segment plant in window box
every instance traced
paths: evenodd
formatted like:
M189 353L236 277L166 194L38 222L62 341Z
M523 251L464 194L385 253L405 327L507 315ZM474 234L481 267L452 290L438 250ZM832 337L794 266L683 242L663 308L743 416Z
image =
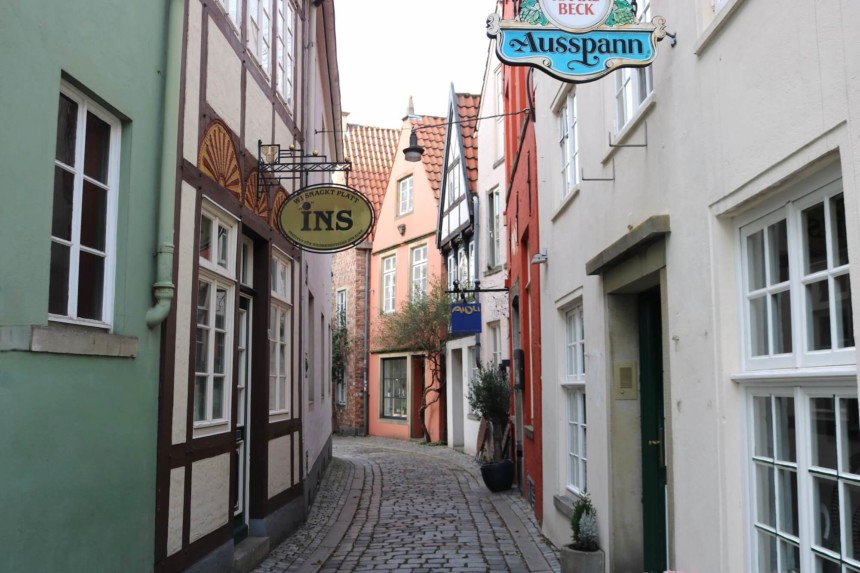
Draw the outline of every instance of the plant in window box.
M468 400L470 408L486 421L486 427L490 430L478 448L483 447L484 461L481 467L482 479L491 491L509 490L513 482L513 463L505 454L509 440L509 418L511 390L506 371L496 367L486 367L478 365L477 376L469 382Z
M572 543L561 548L560 555L562 573L604 573L604 553L599 549L598 540L597 512L588 494L583 494L574 504L571 520L572 536Z

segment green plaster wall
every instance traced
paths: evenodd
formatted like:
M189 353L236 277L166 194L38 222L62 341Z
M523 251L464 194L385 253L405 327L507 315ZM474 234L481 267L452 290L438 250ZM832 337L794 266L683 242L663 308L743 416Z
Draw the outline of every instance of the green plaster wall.
M57 107L61 77L68 79L123 119L114 316L114 333L138 338L138 356L124 359L0 350L0 547L0 571L126 572L153 571L156 443L160 329L148 330L143 317L152 302L162 107L162 72L165 58L166 0L121 3L114 0L67 0L47 3L0 0L0 241L0 328L48 324L48 289Z

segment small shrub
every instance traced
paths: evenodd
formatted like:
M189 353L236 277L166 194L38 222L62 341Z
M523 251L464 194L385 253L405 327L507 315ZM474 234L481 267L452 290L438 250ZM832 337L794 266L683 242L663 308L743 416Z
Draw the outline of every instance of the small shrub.
M575 503L571 522L573 541L572 545L576 549L584 551L594 551L598 549L598 539L597 512L589 496L586 494L578 499Z

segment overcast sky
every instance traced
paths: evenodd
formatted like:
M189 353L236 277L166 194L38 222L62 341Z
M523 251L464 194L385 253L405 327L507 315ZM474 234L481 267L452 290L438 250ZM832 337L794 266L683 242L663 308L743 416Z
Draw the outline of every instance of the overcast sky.
M449 86L453 81L456 92L480 93L489 42L485 26L487 16L494 11L495 0L335 0L337 45L343 110L350 113L348 122L355 124L399 128L406 112L409 96L413 95L416 114L445 116Z

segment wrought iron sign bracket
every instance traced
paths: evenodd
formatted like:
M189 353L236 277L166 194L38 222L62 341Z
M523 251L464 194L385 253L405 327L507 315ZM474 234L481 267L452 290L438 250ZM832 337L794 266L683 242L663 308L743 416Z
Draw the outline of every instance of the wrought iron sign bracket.
M647 121L643 124L644 130L644 143L630 144L620 144L612 142L612 134L610 131L608 134L608 143L610 148L635 148L633 147L643 148L648 146L648 136Z
M581 181L602 182L614 182L616 177L615 168L614 157L611 162L612 164L612 178L586 178L584 174L584 170L580 167L580 177Z
M291 145L286 149L282 149L279 144L264 144L258 139L258 173L257 200L270 180L280 181L287 180L302 182L303 175L310 173L346 172L346 182L348 187L348 179L352 164L348 161L342 162L332 162L324 155L315 150L310 154L305 153L302 149Z
M444 291L447 292L445 293L459 295L460 299L464 299L466 294L495 293L509 293L509 289L505 288L492 288L484 289L480 288L480 281L476 281L476 288L472 289L466 289L460 288L460 284L459 281L453 281L453 289Z
M670 47L674 48L676 46L677 42L677 33L671 33L667 32L665 33L667 37L671 38L671 40Z

